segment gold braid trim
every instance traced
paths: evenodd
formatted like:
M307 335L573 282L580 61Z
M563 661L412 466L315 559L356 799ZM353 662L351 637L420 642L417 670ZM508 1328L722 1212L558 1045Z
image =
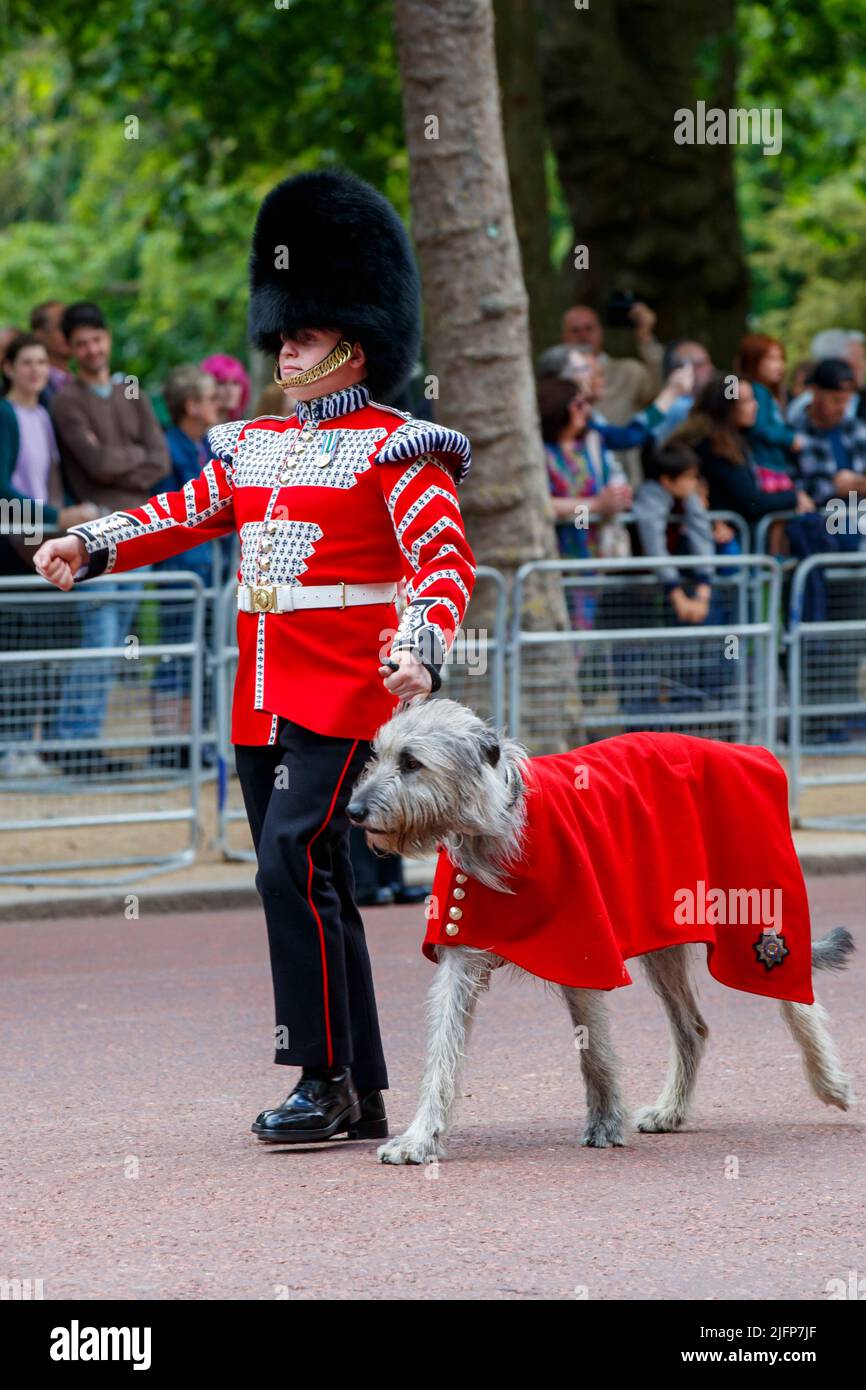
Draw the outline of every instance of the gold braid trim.
M283 379L279 374L279 363L275 364L273 378L275 383L284 390L290 390L296 386L305 386L316 382L335 371L350 359L353 350L351 345L345 340L340 340L327 356L306 371L293 374L289 379Z

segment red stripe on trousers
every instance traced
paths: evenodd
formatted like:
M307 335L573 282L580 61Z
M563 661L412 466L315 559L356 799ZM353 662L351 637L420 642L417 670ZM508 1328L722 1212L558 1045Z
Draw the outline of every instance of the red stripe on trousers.
M314 869L311 852L314 842L326 827L332 817L334 806L349 765L360 740L355 740L348 755L332 797L325 820L309 841L307 852L308 862L308 877L307 892L309 905L315 917L318 926L323 975L323 994L327 1047L327 1067L333 1066L333 1052L330 1020L327 964L325 940L321 919L312 898L312 881Z

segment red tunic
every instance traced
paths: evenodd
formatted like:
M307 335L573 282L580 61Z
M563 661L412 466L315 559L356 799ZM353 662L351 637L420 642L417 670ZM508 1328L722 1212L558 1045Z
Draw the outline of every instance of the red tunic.
M488 949L537 976L563 985L609 990L632 982L624 961L650 951L685 942L707 942L709 971L722 983L744 991L812 1004L810 919L805 884L790 832L785 772L769 751L674 734L631 733L609 738L568 753L534 758L528 762L527 826L521 861L509 881L515 895L491 890L456 868L441 849L428 911L424 954L435 961L436 946L465 945ZM768 969L755 950L765 926L775 926L789 954Z
M325 585L406 580L408 604L399 622L394 604L298 610L286 613L237 613L239 657L233 704L232 742L265 745L275 740L278 715L325 735L368 739L392 715L397 701L384 687L377 667L393 650L421 644L424 660L430 644L442 660L462 620L474 583L475 565L464 531L455 488L468 469L469 445L464 435L370 402L368 390L360 385L302 404L293 417L237 421L208 432L213 457L199 476L179 491L157 494L141 507L75 527L92 558L85 578L147 565L237 530L241 539L240 581L249 584Z

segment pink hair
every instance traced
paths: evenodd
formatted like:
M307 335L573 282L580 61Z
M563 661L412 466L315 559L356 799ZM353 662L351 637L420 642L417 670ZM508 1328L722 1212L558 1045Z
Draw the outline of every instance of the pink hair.
M213 376L218 383L227 382L234 382L240 384L242 388L238 419L244 417L250 394L250 382L248 374L243 365L237 358L223 354L214 354L200 362L201 370Z

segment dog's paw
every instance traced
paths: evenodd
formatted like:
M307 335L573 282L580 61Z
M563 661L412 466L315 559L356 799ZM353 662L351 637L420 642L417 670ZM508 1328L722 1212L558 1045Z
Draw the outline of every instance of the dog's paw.
M674 1132L680 1129L685 1122L685 1116L675 1111L657 1106L649 1106L643 1108L636 1113L634 1122L638 1131L646 1133L661 1133Z
M846 1077L836 1083L818 1092L819 1097L825 1104L837 1107L843 1111L847 1111L856 1103L852 1087Z
M600 1148L625 1146L622 1122L619 1117L591 1117L587 1122L581 1140L583 1146Z
M378 1148L377 1155L380 1162L394 1165L423 1164L437 1161L445 1156L444 1146L433 1136L415 1137L408 1133L392 1137L389 1141Z

